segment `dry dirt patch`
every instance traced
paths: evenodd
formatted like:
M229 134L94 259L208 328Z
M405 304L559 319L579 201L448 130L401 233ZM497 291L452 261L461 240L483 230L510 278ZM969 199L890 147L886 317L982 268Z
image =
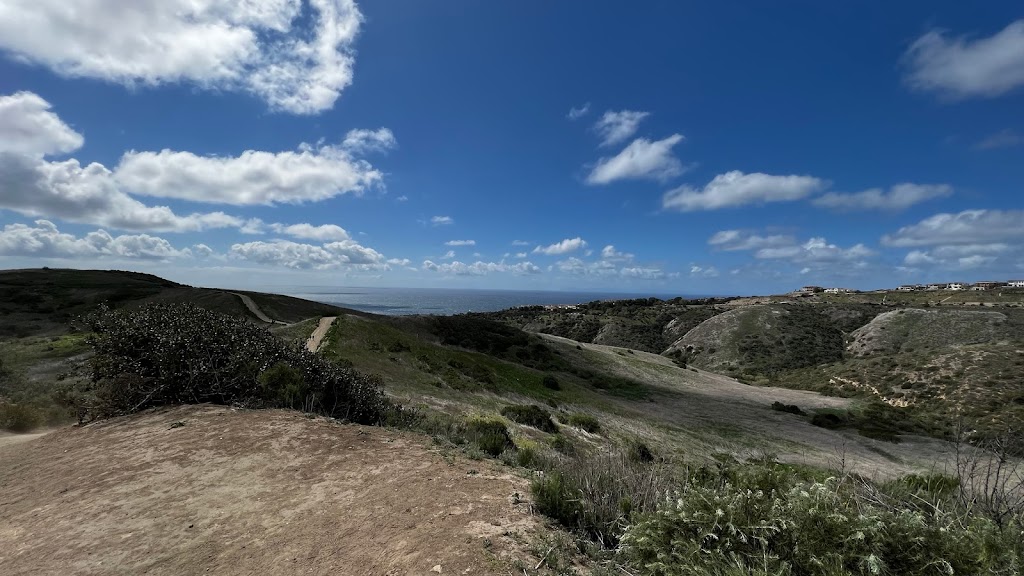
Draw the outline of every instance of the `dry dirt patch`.
M518 496L528 494L527 481L508 474L495 464L444 455L427 447L423 437L383 429L340 424L287 411L235 411L221 407L201 406L166 409L53 433L24 442L0 445L0 565L5 576L37 574L435 574L439 564L443 574L507 574L505 558L516 554L541 526Z

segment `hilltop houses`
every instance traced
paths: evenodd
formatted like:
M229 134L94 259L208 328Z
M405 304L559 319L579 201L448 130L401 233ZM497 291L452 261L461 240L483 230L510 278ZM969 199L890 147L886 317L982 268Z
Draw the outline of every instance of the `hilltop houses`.
M956 291L961 291L966 289L967 284L960 282L951 282L946 287L947 290Z
M1012 280L1008 281L1007 286L1013 288L1024 288L1024 280Z

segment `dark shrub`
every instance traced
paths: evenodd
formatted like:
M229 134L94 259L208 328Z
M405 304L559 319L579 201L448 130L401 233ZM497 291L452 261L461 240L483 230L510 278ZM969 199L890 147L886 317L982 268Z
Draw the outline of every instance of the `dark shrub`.
M771 406L773 410L792 414L801 415L805 413L797 406L795 405L790 405L784 404L776 400Z
M636 440L630 443L627 454L633 461L641 463L653 463L656 458L653 452L645 442Z
M543 387L553 390L560 390L560 385L556 377L548 374L543 377L542 381Z
M299 346L286 344L268 331L244 320L223 315L188 304L156 304L135 310L112 311L104 308L82 320L93 334L89 341L96 353L90 364L92 377L83 394L68 394L84 404L75 407L89 419L132 413L153 406L188 403L240 404L257 407L281 407L301 409L366 424L381 422L388 404L377 380L350 369L337 366Z
M841 427L845 424L845 421L836 414L828 413L820 413L814 415L811 420L812 425L828 429L837 429Z
M558 429L547 410L539 406L533 405L511 405L504 407L501 411L502 415L517 423L533 427L546 432L553 433L557 433Z

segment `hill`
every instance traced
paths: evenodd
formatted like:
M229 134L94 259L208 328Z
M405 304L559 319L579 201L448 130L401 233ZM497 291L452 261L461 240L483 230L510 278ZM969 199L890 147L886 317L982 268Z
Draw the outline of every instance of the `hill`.
M147 274L124 271L54 269L0 270L0 337L52 336L65 333L71 320L101 304L116 308L143 305L150 302L189 302L214 311L261 321L258 315L248 308L239 294L247 296L272 320L289 324L308 318L335 314L342 310L338 307L281 295L190 287Z

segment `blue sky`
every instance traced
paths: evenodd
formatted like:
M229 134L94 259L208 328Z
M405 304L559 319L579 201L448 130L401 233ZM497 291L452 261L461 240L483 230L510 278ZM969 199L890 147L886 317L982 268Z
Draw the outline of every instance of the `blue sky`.
M0 5L0 267L59 266L137 269L200 285L437 286L697 294L779 292L810 283L865 288L912 282L1024 278L1024 11L1016 2L788 3L448 2L300 0L139 0L131 12L98 0L9 0Z

